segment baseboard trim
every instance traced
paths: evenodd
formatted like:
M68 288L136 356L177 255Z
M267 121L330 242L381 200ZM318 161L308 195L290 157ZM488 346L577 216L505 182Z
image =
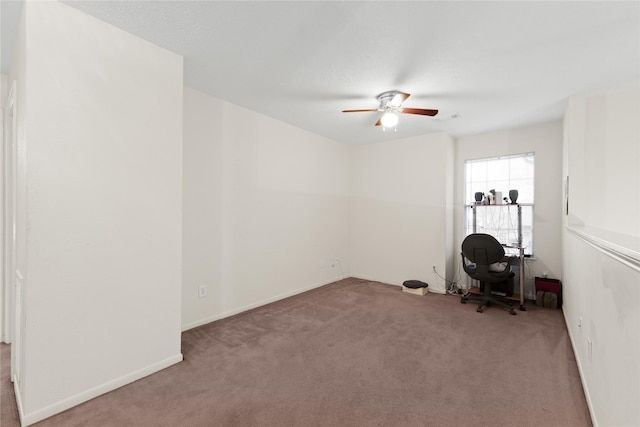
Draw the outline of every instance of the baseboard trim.
M225 311L224 312L182 325L182 332L219 320L256 308L305 292L345 279L342 277L337 277L326 282L323 282L300 288L249 304L233 309Z
M21 402L18 400L18 406L21 418L21 423L23 427L28 426L57 414L94 398L128 384L143 378L182 361L184 356L180 353L176 355L135 371L116 379L107 382L103 384L80 393L49 406L31 413L23 414ZM20 395L16 392L16 399Z
M592 423L594 427L598 427L598 424L596 416L593 410L593 405L589 390L586 384L585 378L581 362L577 348L569 326L569 322L566 316L566 314L563 309L563 315L570 341L574 354L580 377L583 390L586 400Z
M21 394L17 381L16 382L13 378L12 382L14 390L14 394L15 396L18 413L21 423L22 426L26 426L26 425L23 420L25 419L24 414L22 401Z

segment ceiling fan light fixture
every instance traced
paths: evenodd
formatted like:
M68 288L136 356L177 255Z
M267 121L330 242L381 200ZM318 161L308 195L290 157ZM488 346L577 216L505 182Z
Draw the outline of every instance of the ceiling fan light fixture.
M395 132L399 119L399 114L409 114L427 116L433 117L438 114L438 109L413 108L401 107L401 104L411 95L407 93L396 91L388 91L376 96L380 106L376 109L356 109L342 110L343 113L364 112L381 112L382 115L375 124L375 126L382 126L384 132L388 128L393 128Z
M395 129L398 123L399 119L398 115L391 111L386 111L381 118L381 125L383 126L383 130L386 130L388 128L393 128Z

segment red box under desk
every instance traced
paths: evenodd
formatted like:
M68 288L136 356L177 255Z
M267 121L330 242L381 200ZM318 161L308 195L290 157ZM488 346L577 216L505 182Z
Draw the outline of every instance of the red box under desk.
M558 297L558 307L560 307L562 303L562 284L560 280L556 279L545 278L539 277L535 277L535 288L536 292L541 290L550 292L555 293Z

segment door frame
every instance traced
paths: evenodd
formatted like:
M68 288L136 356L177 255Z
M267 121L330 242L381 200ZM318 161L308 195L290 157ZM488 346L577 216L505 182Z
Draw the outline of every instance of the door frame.
M4 159L3 188L3 195L2 199L3 205L3 221L2 225L4 246L2 259L3 273L2 282L4 301L3 335L5 343L12 343L16 326L15 319L15 313L16 257L16 205L17 149L17 83L14 79L11 83L4 112L4 134L3 155Z

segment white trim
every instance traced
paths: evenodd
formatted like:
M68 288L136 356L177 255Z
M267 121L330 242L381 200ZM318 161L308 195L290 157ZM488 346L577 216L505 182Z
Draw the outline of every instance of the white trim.
M11 379L13 385L14 391L19 417L21 422L21 426L26 426L26 425L23 420L24 420L24 414L22 401L21 394L18 381L15 381L15 377Z
M49 406L29 414L24 414L21 410L21 404L18 405L21 417L22 427L27 426L35 423L57 414L101 395L133 382L173 365L183 360L183 355L181 353L166 359L100 385L80 393ZM16 396L20 395L16 392Z
M3 114L3 124L2 147L2 215L2 242L3 248L2 257L2 282L1 291L4 301L3 314L3 339L5 343L12 343L14 334L15 322L14 316L15 302L14 289L15 285L14 274L16 267L15 235L13 231L15 224L16 186L17 117L17 80L11 80L9 90ZM10 121L10 129L11 135L8 134L8 125ZM8 216L12 223L8 224ZM11 146L10 152L7 146ZM11 117L8 116L11 111Z
M580 377L583 390L586 400L592 423L594 427L598 427L598 424L595 412L594 413L592 400L588 389L586 385L587 383L584 374L580 359L577 357L579 353L572 335L571 330L567 316L566 312L562 310L565 321L566 327L569 337L578 369Z
M345 279L342 277L338 277L329 281L304 287L280 294L273 297L242 306L234 309L228 310L216 315L207 317L194 322L192 322L182 325L182 332L225 318L274 302L311 290Z
M602 253L635 270L640 272L640 239L629 238L631 245L637 246L638 250L631 249L628 244L618 244L612 241L613 233L607 233L604 231L590 228L571 226L569 225L565 228L572 234Z
M469 163L485 161L498 160L508 159L522 157L528 157L535 156L535 152L531 151L532 152L527 152L519 153L504 155L490 157L480 158L468 159L463 162Z

